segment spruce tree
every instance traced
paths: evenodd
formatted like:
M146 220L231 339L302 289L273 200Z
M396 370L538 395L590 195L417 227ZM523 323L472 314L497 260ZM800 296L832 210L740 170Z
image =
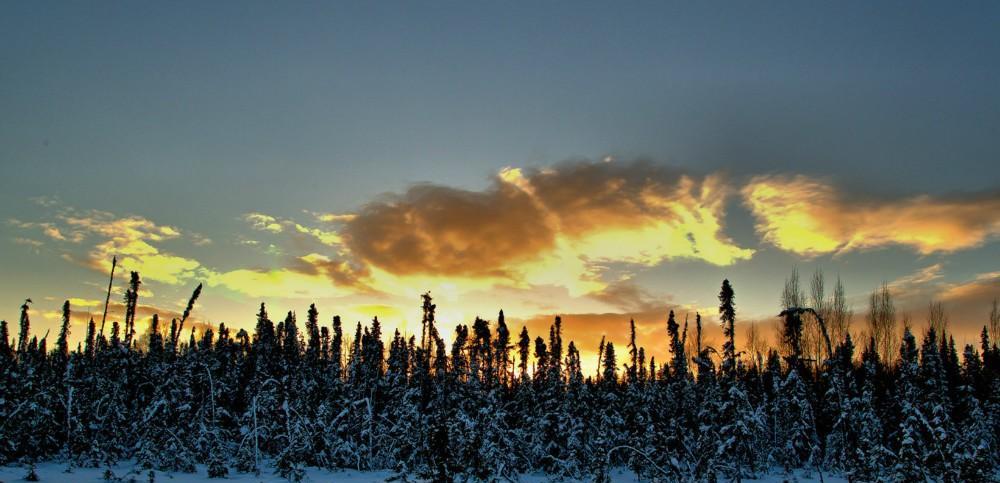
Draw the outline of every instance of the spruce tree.
M720 302L719 311L720 320L723 326L723 334L726 340L723 345L722 364L721 369L724 375L732 378L737 367L735 343L735 310L734 291L728 279L724 279L718 298Z

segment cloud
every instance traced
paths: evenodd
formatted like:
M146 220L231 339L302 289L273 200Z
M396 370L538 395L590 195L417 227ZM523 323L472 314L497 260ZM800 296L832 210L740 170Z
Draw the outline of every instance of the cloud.
M373 265L398 275L433 273L463 275L476 274L509 276L508 266L536 257L540 251L551 249L554 244L554 232L528 195L513 187L498 183L491 190L476 192L434 185L416 185L403 194L366 205L356 218L347 223L345 234L352 252Z
M59 242L64 251L58 255L65 260L105 273L109 272L113 256L118 258L118 274L132 270L140 272L144 283L156 282L172 285L184 285L202 281L212 287L222 287L250 297L326 298L373 291L361 282L368 273L366 267L350 263L344 259L332 259L322 254L312 253L292 258L279 268L240 267L227 270L219 270L205 265L199 260L165 250L164 243L182 239L197 247L211 243L210 239L198 233L186 233L175 227L156 223L140 216L117 216L111 213L93 210L81 211L65 207L55 215L55 221L35 222L9 220L9 224L24 230L36 230ZM246 217L265 231L276 232L275 225L283 232L305 235L327 245L339 243L334 233L257 213ZM87 243L82 247L70 245L73 240L57 234L73 233ZM276 257L285 253L278 245L268 244L265 250ZM147 288L141 295L150 295ZM41 242L31 244L37 248ZM256 245L256 241L244 241Z
M609 284L601 290L590 294L591 298L605 303L620 310L636 312L661 311L665 305L663 301L655 298L651 293L634 283L626 280Z
M62 202L58 196L38 196L29 198L29 200L38 205L47 208L58 206Z
M782 249L808 256L897 245L907 246L922 254L949 252L977 247L1000 233L1000 196L995 194L947 198L936 198L924 195L894 200L860 200L839 192L829 184L802 176L757 176L741 190L746 203L756 218L756 228L765 240Z
M21 237L16 237L11 240L16 244L27 246L33 249L37 249L44 245L42 241L29 238Z
M978 305L985 308L984 313L989 310L987 304L991 302L993 298L1000 297L1000 272L989 272L976 275L973 279L962 283L954 284L947 286L940 295L944 300L953 301L963 304Z
M192 233L190 234L192 241L195 246L205 246L213 244L213 240L201 234L197 233Z
M345 261L337 261L320 254L313 253L298 258L293 262L291 267L274 269L258 269L244 268L210 275L207 282L211 286L221 286L242 294L257 298L266 297L279 297L312 299L338 297L366 290L360 279L365 270L350 265Z
M62 220L69 226L99 238L99 242L90 250L84 263L88 266L100 271L109 271L112 258L117 256L121 269L140 272L144 279L175 285L183 284L206 275L209 271L196 260L161 250L156 244L179 237L183 234L177 228L157 224L140 216L117 217L111 213L96 211L91 211L84 214L72 214L62 216Z
M243 216L243 219L251 224L254 229L262 231L267 231L273 233L280 233L284 231L284 227L278 221L275 217L269 215L253 212L255 213L248 213Z
M319 221L330 223L339 223L348 222L354 219L357 215L350 213L323 213L306 211Z
M342 237L337 232L328 230L305 226L298 223L292 223L297 232L311 236L321 243L328 246L337 246L343 243Z
M307 226L289 219L283 219L261 213L255 213L244 214L243 219L251 224L255 230L269 232L273 234L287 233L298 233L312 238L324 245L333 247L341 245L343 241L340 235L336 231ZM322 221L336 221L329 215L316 215Z
M193 233L187 234L172 226L159 224L140 216L119 216L108 212L96 210L78 210L71 207L61 207L49 221L27 222L14 219L8 220L8 224L22 230L39 232L50 240L62 259L105 273L109 271L114 257L118 259L120 273L126 271L139 271L145 281L154 281L172 285L181 285L208 276L212 272L197 260L162 249L162 244L172 240L185 239L195 246L203 246L211 242L207 237Z
M82 231L76 230L67 233L65 228L61 229L51 222L27 222L16 219L9 219L8 224L20 229L29 230L37 229L41 234L50 239L55 241L79 243L86 237Z
M887 284L890 289L895 292L907 291L923 287L942 278L943 274L943 264L936 263L899 278Z
M687 258L725 266L750 257L754 250L738 247L722 233L723 207L727 192L720 177L710 176L700 179L648 163L588 162L566 162L541 170L502 169L487 190L473 191L431 184L415 185L402 194L390 195L365 206L344 225L343 234L350 253L364 262L394 276L434 275L492 279L499 283L569 285L577 294L598 290L607 285L599 279L610 263L653 266L670 259Z
M72 307L96 307L102 305L102 301L94 299L74 298L70 298L69 301Z

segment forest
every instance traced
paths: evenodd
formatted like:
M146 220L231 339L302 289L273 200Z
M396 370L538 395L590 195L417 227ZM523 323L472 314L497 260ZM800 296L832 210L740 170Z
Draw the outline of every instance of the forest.
M563 321L556 316L547 334L511 330L501 310L494 322L481 319L455 327L450 347L444 342L430 293L423 296L421 334L384 334L379 319L347 328L338 315L324 321L313 304L301 323L293 311L275 319L261 303L252 332L219 326L200 330L185 326L202 288L196 288L182 317L166 322L154 315L137 336L136 315L141 279L134 271L124 296L123 321L90 320L83 342L70 348L71 303L63 305L62 327L53 344L31 333L29 301L21 307L17 339L12 339L6 322L0 322L0 465L60 461L68 467L106 468L106 479L117 479L110 466L126 460L143 470L189 472L204 464L209 477L224 478L234 473L275 474L294 482L302 479L305 467L391 471L397 480L466 481L516 480L521 473L538 472L555 480L579 478L607 481L611 470L624 467L652 481L737 481L766 474L836 475L851 481L994 481L1000 456L1000 350L991 336L1000 325L996 308L984 322L980 345L957 348L945 325L932 319L923 330L906 321L897 330L891 292L884 286L872 293L865 331L846 328L841 285L829 304L821 296L807 308L795 274L785 288L775 346L737 347L736 291L727 279L720 284L718 314L725 339L719 348L704 343L701 315L684 320L672 311L663 315L663 342L670 360L657 361L636 345L635 324L625 347L601 341L597 372L584 374L579 346L563 340Z

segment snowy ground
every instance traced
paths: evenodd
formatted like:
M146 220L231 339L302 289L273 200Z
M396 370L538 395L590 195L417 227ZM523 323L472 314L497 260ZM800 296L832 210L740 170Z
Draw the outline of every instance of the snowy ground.
M74 468L71 473L66 473L66 465L61 463L42 463L35 468L40 482L58 482L77 483L104 482L104 469L84 468ZM250 483L278 483L286 480L267 472L258 477L248 474L232 473L226 480L208 479L204 467L199 466L197 473L176 473L154 472L155 482L168 483L187 483L232 481ZM350 483L373 482L382 482L392 476L392 472L333 471L309 468L303 481L310 482L346 482ZM114 475L124 482L145 483L149 481L149 471L133 471L133 466L126 464L113 467ZM0 483L22 482L27 474L27 468L16 466L0 467ZM797 475L794 479L784 475L772 475L759 480L744 480L747 481L772 482L796 481L803 483L820 481L817 475L813 474L811 478ZM612 473L613 482L619 483L640 481L630 472L623 470ZM549 481L544 475L525 475L519 480L524 483ZM830 483L841 483L845 480L824 475L824 481Z

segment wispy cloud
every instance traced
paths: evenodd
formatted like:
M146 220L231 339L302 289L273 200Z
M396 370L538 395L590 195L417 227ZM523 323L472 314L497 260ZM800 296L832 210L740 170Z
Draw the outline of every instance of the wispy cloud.
M936 263L918 270L912 273L898 278L892 281L887 284L890 289L897 292L909 291L922 288L927 288L929 284L939 281L943 276L943 263Z
M331 247L340 246L343 242L341 235L334 230L317 227L308 226L290 219L286 219L257 212L245 214L243 217L255 230L268 232L273 234L288 233L295 233L308 236L322 244ZM330 215L319 215L316 217L322 221L331 221Z

